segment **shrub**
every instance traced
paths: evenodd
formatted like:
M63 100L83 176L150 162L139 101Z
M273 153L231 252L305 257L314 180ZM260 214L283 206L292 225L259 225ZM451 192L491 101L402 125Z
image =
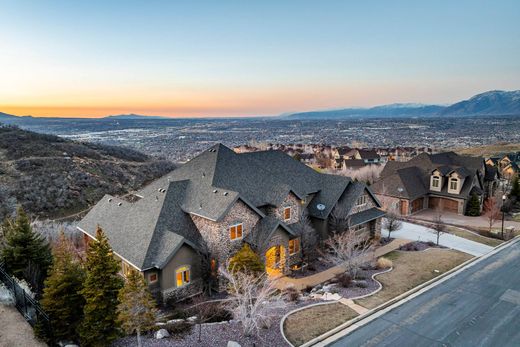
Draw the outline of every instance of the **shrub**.
M252 250L248 244L244 244L242 248L231 258L229 264L230 270L244 271L258 274L263 272L266 269L260 257Z
M178 321L180 322L175 322L167 323L160 327L166 329L169 333L173 335L177 338L181 338L190 333L192 329L192 324L186 321Z
M309 285L305 287L303 291L307 293L310 293L314 287Z
M342 287L347 288L351 285L352 279L347 273L342 273L335 276L336 281L342 286Z
M289 301L294 302L298 301L300 293L296 288L292 287L289 287L285 289L285 296Z
M384 269L392 267L393 263L392 261L386 258L382 257L379 257L377 261L377 268L380 269Z

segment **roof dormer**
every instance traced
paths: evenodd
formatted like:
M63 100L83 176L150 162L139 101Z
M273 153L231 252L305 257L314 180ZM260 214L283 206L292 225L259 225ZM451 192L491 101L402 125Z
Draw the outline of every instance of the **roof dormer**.
M430 190L434 191L438 191L440 192L442 188L444 179L442 173L437 169L436 169L432 171L430 179Z
M448 178L448 183L447 192L451 194L460 194L461 189L467 176L462 172L458 172L461 170L453 170L455 171L450 172L447 178Z

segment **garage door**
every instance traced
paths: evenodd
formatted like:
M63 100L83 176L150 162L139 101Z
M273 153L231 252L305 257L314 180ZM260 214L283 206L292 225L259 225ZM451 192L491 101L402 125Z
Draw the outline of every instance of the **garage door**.
M458 202L453 200L442 198L434 197L430 197L429 200L429 208L432 209L436 209L440 208L441 210L448 211L456 213L458 213Z
M424 198L418 198L412 202L412 213L416 212L422 209L423 207L423 202Z

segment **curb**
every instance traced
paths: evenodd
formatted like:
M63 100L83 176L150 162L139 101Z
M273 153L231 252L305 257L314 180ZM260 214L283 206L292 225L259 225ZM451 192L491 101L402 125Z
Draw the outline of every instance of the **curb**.
M354 330L368 323L372 320L386 312L380 312L384 310L390 311L409 300L402 300L407 298L411 299L436 286L452 277L458 273L463 271L479 262L484 260L497 253L504 248L512 245L520 241L520 236L518 236L496 247L490 252L480 257L475 257L432 279L388 301L364 314L354 318L352 320L348 321L320 336L300 346L301 347L320 346L318 347L326 346L326 344L321 342L335 334L365 319L370 318L367 321L353 329ZM345 334L346 336L350 331Z
M284 323L287 317L295 313L315 306L339 303L339 301L329 301L317 303L302 307L291 311L287 313L281 318L280 323L280 328L281 334L284 339L290 346L294 347L294 345L289 341L285 335L283 327L284 327ZM393 267L378 273L372 274L371 278L379 284L379 288L372 292L368 294L352 298L348 298L348 300L355 300L367 297L375 294L380 291L383 287L381 283L375 279L375 275L376 276L392 271ZM306 344L302 345L303 346Z

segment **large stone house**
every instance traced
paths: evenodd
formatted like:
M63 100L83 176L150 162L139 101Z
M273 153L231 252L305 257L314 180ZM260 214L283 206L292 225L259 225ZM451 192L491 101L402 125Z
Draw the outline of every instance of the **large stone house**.
M286 273L301 260L300 240L294 227L304 212L308 215L321 240L329 236L329 218L336 208L349 212L351 226L372 236L380 235L382 211L380 203L366 186L345 177L319 173L280 151L264 151L239 154L220 144L207 150L182 166L127 198L105 195L83 219L78 226L88 240L95 238L96 227L101 227L108 237L115 254L121 262L123 275L132 269L141 271L152 291L165 300L177 300L197 293L201 287L201 254L211 254L210 265L213 271L247 243L264 259L267 273Z
M388 207L402 215L409 215L425 209L437 209L462 214L466 213L467 202L474 193L478 196L481 206L484 199L496 189L497 183L496 169L485 164L484 159L479 157L460 156L453 152L446 152L431 155L423 153L406 162L389 161L383 170L379 180L371 187L377 196L386 203Z

